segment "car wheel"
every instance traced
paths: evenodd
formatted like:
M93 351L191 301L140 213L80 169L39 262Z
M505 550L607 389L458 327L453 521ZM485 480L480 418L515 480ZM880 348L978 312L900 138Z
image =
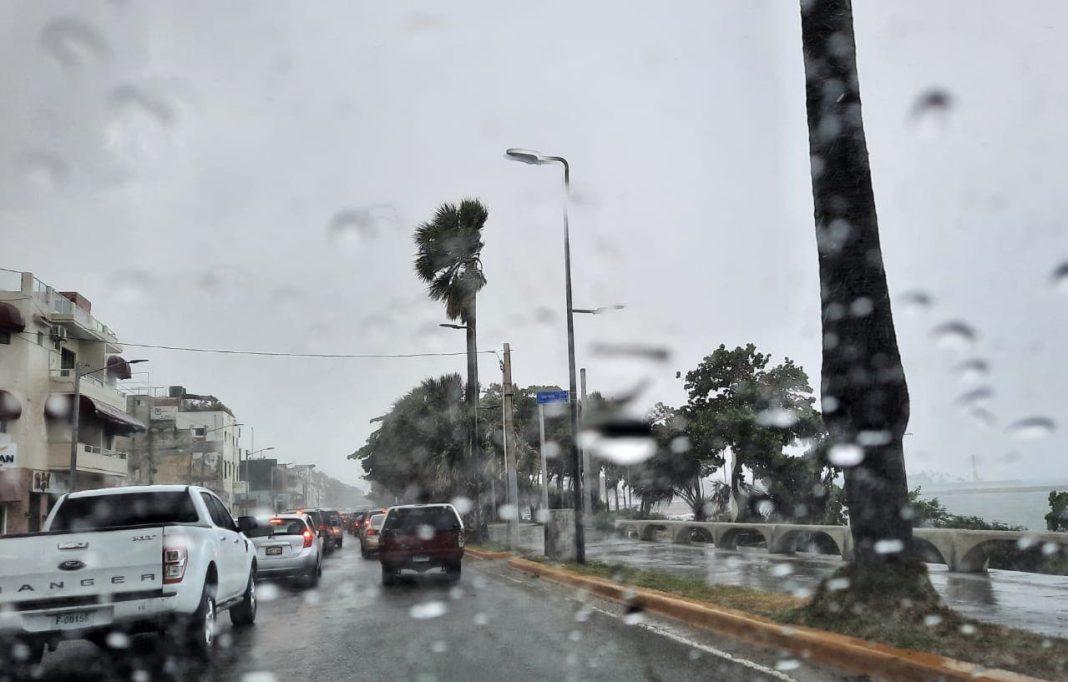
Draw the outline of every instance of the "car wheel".
M257 605L255 583L254 575L250 574L242 602L230 608L230 619L232 624L238 627L249 626L255 623L257 611Z
M362 559L370 559L371 557L369 553L366 549L363 543L361 541L360 547L360 551Z
M179 642L180 648L199 658L206 659L210 656L214 648L217 622L216 604L209 585L205 585L199 606L179 630L180 641Z
M398 576L398 572L397 570L382 564L382 585L389 588L395 584Z
M462 566L460 561L451 561L445 564L445 571L447 578L450 583L455 583L459 581L461 577L461 572Z

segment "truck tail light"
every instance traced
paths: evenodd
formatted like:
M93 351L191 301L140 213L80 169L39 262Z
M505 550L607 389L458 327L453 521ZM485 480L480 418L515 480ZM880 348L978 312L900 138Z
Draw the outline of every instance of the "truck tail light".
M311 530L305 530L303 533L303 547L307 548L312 546L314 537Z
M163 554L163 584L173 584L181 582L184 577L188 559L187 550L183 547L177 547L164 545Z

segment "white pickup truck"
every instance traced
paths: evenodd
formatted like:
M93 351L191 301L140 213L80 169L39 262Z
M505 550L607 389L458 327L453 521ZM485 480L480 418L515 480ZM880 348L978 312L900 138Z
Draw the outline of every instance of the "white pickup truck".
M216 613L227 608L234 626L252 625L256 615L255 578L255 549L217 496L210 490L194 486L158 485L93 490L64 495L54 506L41 533L0 536L0 668L10 665L35 665L43 655L46 644L52 650L64 639L89 639L103 647L112 633L161 632L183 652L207 656L213 649ZM247 530L255 521L242 518L239 524Z

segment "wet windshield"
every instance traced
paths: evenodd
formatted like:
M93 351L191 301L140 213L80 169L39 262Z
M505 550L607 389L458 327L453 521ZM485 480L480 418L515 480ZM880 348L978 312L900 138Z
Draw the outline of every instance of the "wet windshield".
M8 0L0 9L0 680L411 680L812 680L974 678L1068 680L1068 365L1060 354L1068 336L1068 160L1068 4L1062 0L843 0L576 2ZM100 531L145 523L164 532Z

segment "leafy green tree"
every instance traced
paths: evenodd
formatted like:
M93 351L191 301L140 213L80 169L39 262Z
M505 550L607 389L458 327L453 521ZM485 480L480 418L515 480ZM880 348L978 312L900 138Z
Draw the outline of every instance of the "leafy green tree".
M479 395L477 356L477 316L476 295L486 284L480 257L483 246L482 235L489 210L477 199L464 199L459 205L444 203L437 209L432 219L419 225L414 236L417 249L414 264L417 275L427 284L430 297L445 304L446 316L452 320L460 320L466 328L467 352L466 402L471 421L468 433L468 440L472 460L469 465L474 473L472 484L476 487L473 497L477 497L481 459L478 449L479 441L476 429Z
M1046 524L1049 531L1068 531L1068 492L1051 491L1048 498L1050 511L1045 517Z
M396 496L405 502L446 501L465 493L470 482L466 459L465 433L467 428L463 381L457 373L427 379L399 399L385 416L381 417L379 428L369 436L366 444L348 457L360 460L368 479L373 482L379 499Z
M757 478L773 478L786 467L796 466L783 459L785 448L822 435L822 422L813 405L815 401L804 370L787 357L782 364L770 366L770 356L757 352L753 344L731 350L722 345L684 376L689 401L680 411L696 460L722 466L726 449L732 453L731 492L735 500L739 499L744 467L748 467ZM739 512L745 517L746 509Z

